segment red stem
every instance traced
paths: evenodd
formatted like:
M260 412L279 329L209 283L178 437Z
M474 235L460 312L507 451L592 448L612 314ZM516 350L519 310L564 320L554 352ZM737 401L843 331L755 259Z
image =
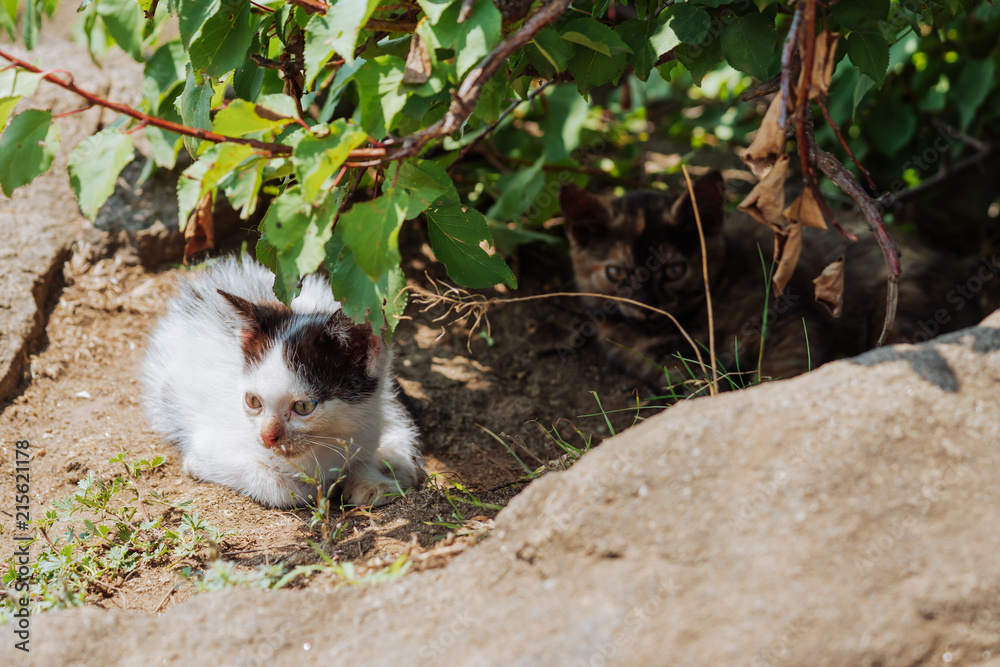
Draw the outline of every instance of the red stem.
M71 81L63 81L50 72L46 73L30 64L0 50L0 56L19 67L33 73L42 74L44 79L76 94L94 105L110 109L121 114L174 133L217 143L227 142L252 146L273 155L284 155L292 153L291 147L285 145L251 139L228 136L197 128L193 128L170 121L150 116L126 105L109 101L78 87Z

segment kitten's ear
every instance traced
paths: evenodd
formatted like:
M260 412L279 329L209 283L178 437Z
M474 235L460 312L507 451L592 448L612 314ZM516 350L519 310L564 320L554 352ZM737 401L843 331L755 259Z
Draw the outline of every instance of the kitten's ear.
M249 330L254 333L259 333L261 329L261 324L254 304L248 300L220 289L216 291L233 306L243 325L243 328Z
M247 363L255 363L260 361L273 341L276 333L292 311L281 303L259 304L221 290L216 291L232 306L240 322L240 343Z
M700 216L702 226L706 236L710 236L719 232L722 226L724 213L724 198L725 186L721 173L716 170L712 170L693 183L692 187ZM696 220L690 194L685 184L683 194L676 200L671 209L672 223L679 226L696 229Z
M606 204L596 196L572 184L563 184L560 189L559 199L567 235L573 244L579 246L585 246L591 241L604 235L611 220L611 214Z
M381 337L373 331L372 326L367 322L361 325L357 325L340 310L331 316L324 327L322 336L327 344L331 344L350 359L352 365L363 369L366 375L374 376L381 349Z

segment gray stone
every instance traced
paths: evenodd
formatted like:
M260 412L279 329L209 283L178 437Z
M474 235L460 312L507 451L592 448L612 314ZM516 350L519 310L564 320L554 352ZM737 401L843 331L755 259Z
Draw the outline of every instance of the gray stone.
M995 481L1000 455L1000 312L979 326L917 346L898 346L827 366L798 378L720 396L686 401L594 449L566 473L550 473L532 484L501 513L491 538L439 570L417 573L378 587L326 591L234 592L199 595L158 617L85 609L54 612L33 620L32 664L259 664L656 665L842 665L995 664L1000 640L1000 488Z

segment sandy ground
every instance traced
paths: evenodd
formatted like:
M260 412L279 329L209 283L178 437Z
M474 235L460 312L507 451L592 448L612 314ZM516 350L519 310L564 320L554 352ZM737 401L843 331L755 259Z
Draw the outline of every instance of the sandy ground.
M0 462L7 477L14 469L14 440L29 439L32 449L30 500L36 517L54 501L71 495L88 472L107 480L123 470L107 461L123 449L131 460L164 456L167 463L139 481L145 493L165 493L174 501L190 500L203 519L230 534L214 550L177 563L164 560L92 589L87 604L159 612L196 593L193 586L177 574L180 567L204 568L216 554L244 569L280 561L292 566L322 562L309 541L340 562L353 562L360 572L376 570L407 552L416 569L440 566L490 532L497 510L461 505L461 520L439 487L451 480L461 483L483 502L502 507L525 486L522 465L483 428L503 436L531 469L557 460L562 453L540 429L555 425L576 446L584 445L574 427L597 443L609 432L602 416L593 416L598 406L591 392L597 391L607 411L636 405L632 381L609 370L593 344L561 357L555 347L569 337L575 304L565 299L512 304L491 310L491 341L458 323L432 321L445 312L443 308L422 313L411 303L411 319L400 324L394 341L399 379L419 407L429 471L441 475L427 487L374 511L335 512L325 527L309 528L310 510L281 511L265 508L223 487L197 482L183 475L176 449L148 427L140 402L139 370L146 340L172 292L180 269L146 270L123 254L90 262L86 248L79 248L65 269L65 286L53 306L39 352L31 357L32 380L0 414ZM519 263L521 295L566 288L566 267L545 259L554 253L530 255ZM407 271L415 280L426 282L424 271L433 268L418 230L410 231ZM3 511L0 554L13 553L13 517ZM14 507L14 484L0 485L0 509ZM320 574L297 586L333 586L338 579ZM634 422L634 410L613 415L616 431ZM322 541L343 522L338 539Z

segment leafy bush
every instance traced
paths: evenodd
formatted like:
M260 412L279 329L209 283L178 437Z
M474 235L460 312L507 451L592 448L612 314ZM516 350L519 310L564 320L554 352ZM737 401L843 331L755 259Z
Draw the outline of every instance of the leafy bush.
M244 218L260 218L257 257L276 272L275 294L286 303L297 294L300 278L325 264L347 315L393 329L406 303L397 239L403 222L423 215L434 253L457 283L476 288L517 281L492 244L510 250L555 211L557 185L596 173L617 177L633 168L637 137L646 133L646 102L720 98L733 108L732 94L749 88L751 77L776 84L797 4L772 0L641 0L613 6L608 1L454 0L82 0L79 34L97 56L114 44L145 66L143 103L133 110L79 89L62 73L46 73L0 50L13 66L0 74L0 184L7 195L49 168L60 141L51 113L36 109L12 112L45 79L122 113L119 119L75 148L68 167L83 212L92 219L113 190L118 173L133 159L132 131L143 131L153 147L151 166L174 168L182 151L193 159L179 176L179 226L210 227L212 206L220 192ZM818 5L820 26L841 33L829 112L851 137L863 136L858 153L871 155L881 174L905 173L908 184L926 176L904 169L897 158L927 139L918 113L940 112L964 131L983 117L997 125L996 32L1000 20L993 6L971 0L842 0ZM698 144L708 131L740 142L756 111L712 112L691 122L675 107L668 132ZM37 43L42 14L54 12L59 1L1 1L0 26L31 48ZM482 143L503 147L474 162ZM916 113L898 102L909 96L921 98ZM819 140L830 147L837 139L824 128ZM587 110L592 97L610 112ZM260 202L268 202L264 216L254 217ZM876 96L890 72L900 73ZM514 168L500 174L497 159Z

